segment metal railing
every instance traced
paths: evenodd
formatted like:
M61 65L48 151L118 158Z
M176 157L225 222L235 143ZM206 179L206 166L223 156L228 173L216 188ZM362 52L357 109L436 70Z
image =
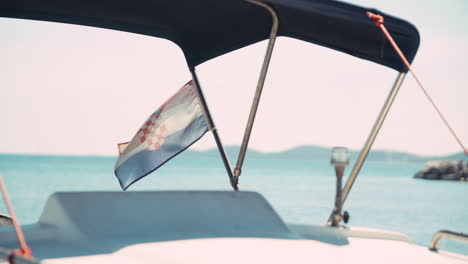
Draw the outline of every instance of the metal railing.
M442 239L447 238L464 242L468 243L468 235L460 232L451 231L447 230L441 230L435 234L432 239L430 243L429 248L431 251L438 251Z

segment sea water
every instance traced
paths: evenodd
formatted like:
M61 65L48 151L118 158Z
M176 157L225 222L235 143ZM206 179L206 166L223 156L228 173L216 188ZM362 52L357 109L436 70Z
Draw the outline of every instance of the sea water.
M349 225L383 229L400 232L409 236L414 243L427 247L433 235L441 229L447 229L468 232L468 182L435 181L412 179L413 174L423 167L423 163L369 162L364 165L344 206L351 216ZM2 154L0 158L0 172L3 176L11 197L14 208L21 224L27 224L36 222L49 195L57 191L101 190L118 191L120 187L113 173L116 157L81 157L9 155ZM293 223L323 225L331 212L334 202L336 178L332 167L327 161L287 159L251 159L247 156L240 182L240 189L260 192L272 205L286 223ZM228 179L221 160L216 157L209 157L181 154L158 170L130 187L130 191L147 190L230 190ZM453 251L468 255L468 245L443 239L441 249ZM1 202L0 213L7 214L5 207Z

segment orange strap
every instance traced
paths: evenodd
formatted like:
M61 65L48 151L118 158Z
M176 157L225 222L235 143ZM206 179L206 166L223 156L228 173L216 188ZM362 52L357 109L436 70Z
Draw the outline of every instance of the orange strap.
M410 64L392 37L383 24L384 23L384 19L382 16L374 14L370 12L366 12L366 15L373 21L376 26L380 28L406 66L411 73L422 90L439 115L458 143L461 147L467 157L468 155L468 149L464 146L462 142L450 125L437 106L427 91L423 86L421 82L412 69Z
M27 245L22 231L18 222L14 211L7 192L2 176L0 174L0 189L3 195L4 200L7 207L9 211L18 240L21 248L12 250L9 255L8 258L9 263L13 263L13 260L14 256L18 256L29 259L32 259L32 253L30 249Z

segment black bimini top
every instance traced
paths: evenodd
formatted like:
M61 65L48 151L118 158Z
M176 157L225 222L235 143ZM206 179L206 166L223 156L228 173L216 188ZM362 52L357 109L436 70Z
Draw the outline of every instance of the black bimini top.
M272 19L268 11L261 7L242 0L32 0L3 0L0 4L0 16L6 17L50 21L99 27L142 34L167 39L178 45L182 50L189 66L193 67L213 58L268 38L271 30ZM381 32L366 15L366 10L384 16L386 26L410 62L414 59L419 45L419 34L416 28L408 22L383 13L373 9L369 9L341 2L326 0L271 0L267 2L275 9L279 16L279 35L295 38L323 46L392 68L400 72L407 72L406 68Z

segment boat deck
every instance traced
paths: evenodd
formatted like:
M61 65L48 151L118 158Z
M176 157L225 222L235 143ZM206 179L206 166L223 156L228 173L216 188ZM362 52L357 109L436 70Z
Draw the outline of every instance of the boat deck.
M35 257L46 263L216 263L221 260L225 263L251 263L258 262L283 263L291 261L298 263L310 263L317 260L323 263L353 262L366 263L414 263L415 261L425 263L468 263L468 259L458 255L431 252L426 248L412 244L406 236L398 233L362 228L335 228L323 226L316 226L285 224L279 216L262 196L254 192L196 191L164 191L162 192L92 192L58 193L51 196L47 203L38 223L24 227L24 232ZM2 227L0 231L0 247L9 249L17 247L14 234L10 228Z

